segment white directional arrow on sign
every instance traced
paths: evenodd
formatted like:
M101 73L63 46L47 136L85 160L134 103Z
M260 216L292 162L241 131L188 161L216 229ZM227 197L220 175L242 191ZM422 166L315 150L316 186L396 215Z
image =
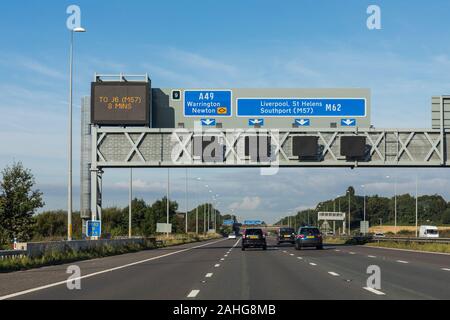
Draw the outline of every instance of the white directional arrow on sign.
M346 126L352 126L356 124L356 120L354 119L342 119L341 121L341 125Z
M310 120L308 119L296 119L295 122L297 125L302 126L309 126L310 124Z
M249 122L251 125L256 125L261 124L265 121L262 119L250 119Z
M214 124L215 122L215 120L213 119L202 119L201 121L203 125L205 125L209 126Z

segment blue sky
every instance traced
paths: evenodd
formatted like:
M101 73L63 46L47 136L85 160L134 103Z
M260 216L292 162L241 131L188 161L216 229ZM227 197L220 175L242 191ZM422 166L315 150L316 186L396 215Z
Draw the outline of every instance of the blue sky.
M115 1L31 1L19 0L2 4L0 26L0 168L20 160L35 173L38 185L45 193L46 209L66 208L66 155L69 33L66 27L66 7L71 4L80 5L82 12L82 24L89 32L76 36L75 106L74 115L74 157L75 207L78 207L79 163L79 102L81 97L89 94L89 85L94 73L149 73L154 87L364 87L372 89L372 122L377 127L430 128L430 99L432 95L449 94L450 54L450 21L447 16L450 3L444 0L424 1L364 1L360 0L298 1ZM390 183L381 177L396 174L400 182L399 192L410 192L414 170L284 169L275 177L261 177L258 170L250 169L223 170L190 170L190 176L201 176L222 197L221 208L225 212L232 206L244 217L275 220L293 208L304 208L343 192L348 185L366 184L369 193L389 194ZM136 181L136 194L151 202L165 193L165 171L153 170L139 170ZM125 206L127 195L127 170L110 171L104 176L105 205ZM419 170L421 193L440 193L450 199L449 174L442 170ZM366 28L366 10L369 4L379 4L382 15L382 30L371 31ZM174 170L172 176L174 196L183 206L184 170ZM197 190L192 195L192 201L203 194ZM274 195L272 190L276 187L280 192Z

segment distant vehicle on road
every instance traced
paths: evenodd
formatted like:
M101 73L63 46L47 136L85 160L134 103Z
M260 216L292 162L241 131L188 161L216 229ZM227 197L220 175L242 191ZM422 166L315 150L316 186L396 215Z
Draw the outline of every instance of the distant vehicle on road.
M300 250L304 247L315 247L319 250L323 249L323 240L322 235L320 231L317 227L303 227L299 228L298 233L296 237L295 248L296 250Z
M374 234L374 238L385 238L385 234L381 232L378 232Z
M282 243L286 242L290 243L295 244L295 232L294 228L280 228L277 237L277 243L278 245Z
M268 249L267 248L266 237L262 229L258 228L249 228L244 231L242 238L242 251L243 251L247 248L252 247L257 248L261 248L264 250Z
M228 239L236 239L237 238L236 233L233 232L228 235Z
M431 226L423 225L425 226L420 226L419 233L419 237L432 238L438 238L439 236L439 232L437 227L435 226Z

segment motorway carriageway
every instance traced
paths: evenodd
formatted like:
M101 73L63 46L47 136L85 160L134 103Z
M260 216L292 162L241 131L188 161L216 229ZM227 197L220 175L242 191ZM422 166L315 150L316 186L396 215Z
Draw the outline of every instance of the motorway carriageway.
M358 246L330 245L323 250L307 249L296 251L292 246L282 245L277 248L275 238L268 238L268 250L252 249L241 251L239 239L223 239L127 254L73 263L81 267L81 290L69 290L66 285L67 278L66 269L70 264L42 268L0 275L0 299L139 299L160 300L164 299L185 300L207 299L215 300L338 299L450 299L450 255L413 252ZM367 288L367 267L375 264L381 268L381 286L380 290Z

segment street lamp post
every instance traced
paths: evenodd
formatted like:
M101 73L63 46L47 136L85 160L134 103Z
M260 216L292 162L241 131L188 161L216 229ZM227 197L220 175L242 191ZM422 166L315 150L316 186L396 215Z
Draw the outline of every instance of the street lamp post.
M360 186L364 189L364 199L363 204L364 202L363 213L363 220L365 225L366 223L366 194L365 185ZM364 235L366 234L364 231Z
M133 170L134 169L130 168L130 173L129 192L129 218L128 235L130 239L132 236L132 196L133 174Z
M169 222L169 218L170 202L169 197L170 199L170 168L168 168L167 173L167 191L166 208L166 220L167 226L165 227L168 228ZM169 237L169 230L167 229L167 237Z
M185 207L186 205L185 212L185 232L187 235L188 231L188 170L186 167L185 172Z
M72 188L72 179L73 175L72 168L72 130L73 90L73 64L74 33L82 33L87 31L84 28L78 27L70 30L70 36L71 42L70 42L69 75L69 92L68 121L68 207L67 214L68 212L67 238L68 242L72 240L72 210L73 202L72 197L73 193Z
M416 174L416 202L415 219L415 233L416 239L418 236L418 177Z
M351 202L350 198L351 194L349 190L347 190L348 196L348 232L350 236L351 234L351 217L350 219L351 211Z
M396 234L397 232L397 180L398 179L394 178L394 228ZM389 177L391 176L386 176L387 179L391 178Z

